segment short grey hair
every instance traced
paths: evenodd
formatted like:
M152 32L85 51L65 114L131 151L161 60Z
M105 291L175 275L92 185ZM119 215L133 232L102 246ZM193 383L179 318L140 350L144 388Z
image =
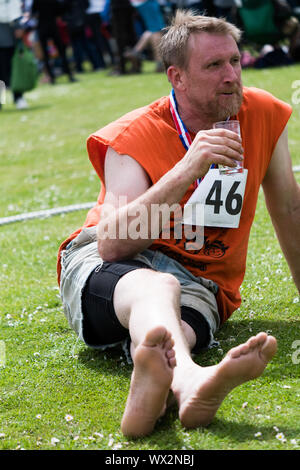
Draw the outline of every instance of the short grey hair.
M191 35L203 32L215 34L231 35L237 44L240 42L242 31L234 25L228 22L224 19L195 14L192 10L182 10L178 9L169 26L163 29L163 34L159 46L159 54L166 70L167 70L169 66L174 65L184 69L187 66L189 57L188 58L187 49L188 41Z

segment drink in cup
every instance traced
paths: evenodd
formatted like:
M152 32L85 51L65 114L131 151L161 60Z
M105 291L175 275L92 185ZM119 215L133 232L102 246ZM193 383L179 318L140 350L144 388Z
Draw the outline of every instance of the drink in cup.
M240 129L240 124L238 120L230 120L226 121L222 121L214 123L213 126L215 128L222 128L230 130L236 133L241 136ZM235 161L237 165L236 167L232 167L224 166L219 165L219 170L220 174L224 174L229 175L243 172L243 161Z

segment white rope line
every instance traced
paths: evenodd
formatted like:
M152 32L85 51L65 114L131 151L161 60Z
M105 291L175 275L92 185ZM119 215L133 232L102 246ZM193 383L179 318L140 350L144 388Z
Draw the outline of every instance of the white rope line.
M79 204L62 207L58 207L56 208L37 211L26 213L16 215L8 217L0 218L0 226L12 223L39 218L47 218L56 215L92 208L97 202L89 202L87 203Z
M78 204L62 207L31 212L8 217L0 218L0 226L12 223L29 220L37 218L47 218L56 215L92 208L97 202L86 202L88 203ZM300 172L300 165L292 167L294 172Z

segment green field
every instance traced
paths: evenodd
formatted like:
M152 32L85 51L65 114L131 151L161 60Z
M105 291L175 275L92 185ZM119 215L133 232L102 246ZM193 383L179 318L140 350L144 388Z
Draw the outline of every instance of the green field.
M0 449L211 449L251 449L300 450L300 331L299 294L293 283L273 230L261 192L251 235L245 280L242 287L243 302L240 308L218 333L219 348L199 355L196 359L203 366L217 363L229 349L262 330L272 333L278 340L278 352L261 377L234 390L224 402L209 428L186 431L182 428L175 408L169 410L165 419L158 423L154 433L146 438L135 440L125 439L120 430L120 423L129 386L131 370L121 350L102 353L89 349L77 340L63 315L56 278L56 257L59 244L84 222L86 210L72 213L0 226ZM146 64L142 75L110 77L104 72L83 74L78 83L70 84L61 77L57 86L42 85L26 95L30 106L28 110L19 112L9 102L0 113L0 217L97 200L99 182L87 157L86 142L88 135L133 108L144 105L169 92L169 85L164 74L154 74L152 64ZM300 65L263 71L244 70L244 85L264 88L291 104L295 81L300 79ZM300 165L300 104L295 103L289 127L290 149L294 165ZM300 183L300 172L295 175Z

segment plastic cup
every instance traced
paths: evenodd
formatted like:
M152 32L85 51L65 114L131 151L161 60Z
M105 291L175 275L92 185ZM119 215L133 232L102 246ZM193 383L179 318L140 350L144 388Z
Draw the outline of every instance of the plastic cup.
M213 128L222 128L230 130L236 133L240 136L241 136L240 128L240 124L238 120L229 120L227 121L223 121L217 122L213 124ZM235 160L235 161L237 165L236 167L231 167L219 165L219 170L220 174L224 174L229 175L243 172L243 161Z

